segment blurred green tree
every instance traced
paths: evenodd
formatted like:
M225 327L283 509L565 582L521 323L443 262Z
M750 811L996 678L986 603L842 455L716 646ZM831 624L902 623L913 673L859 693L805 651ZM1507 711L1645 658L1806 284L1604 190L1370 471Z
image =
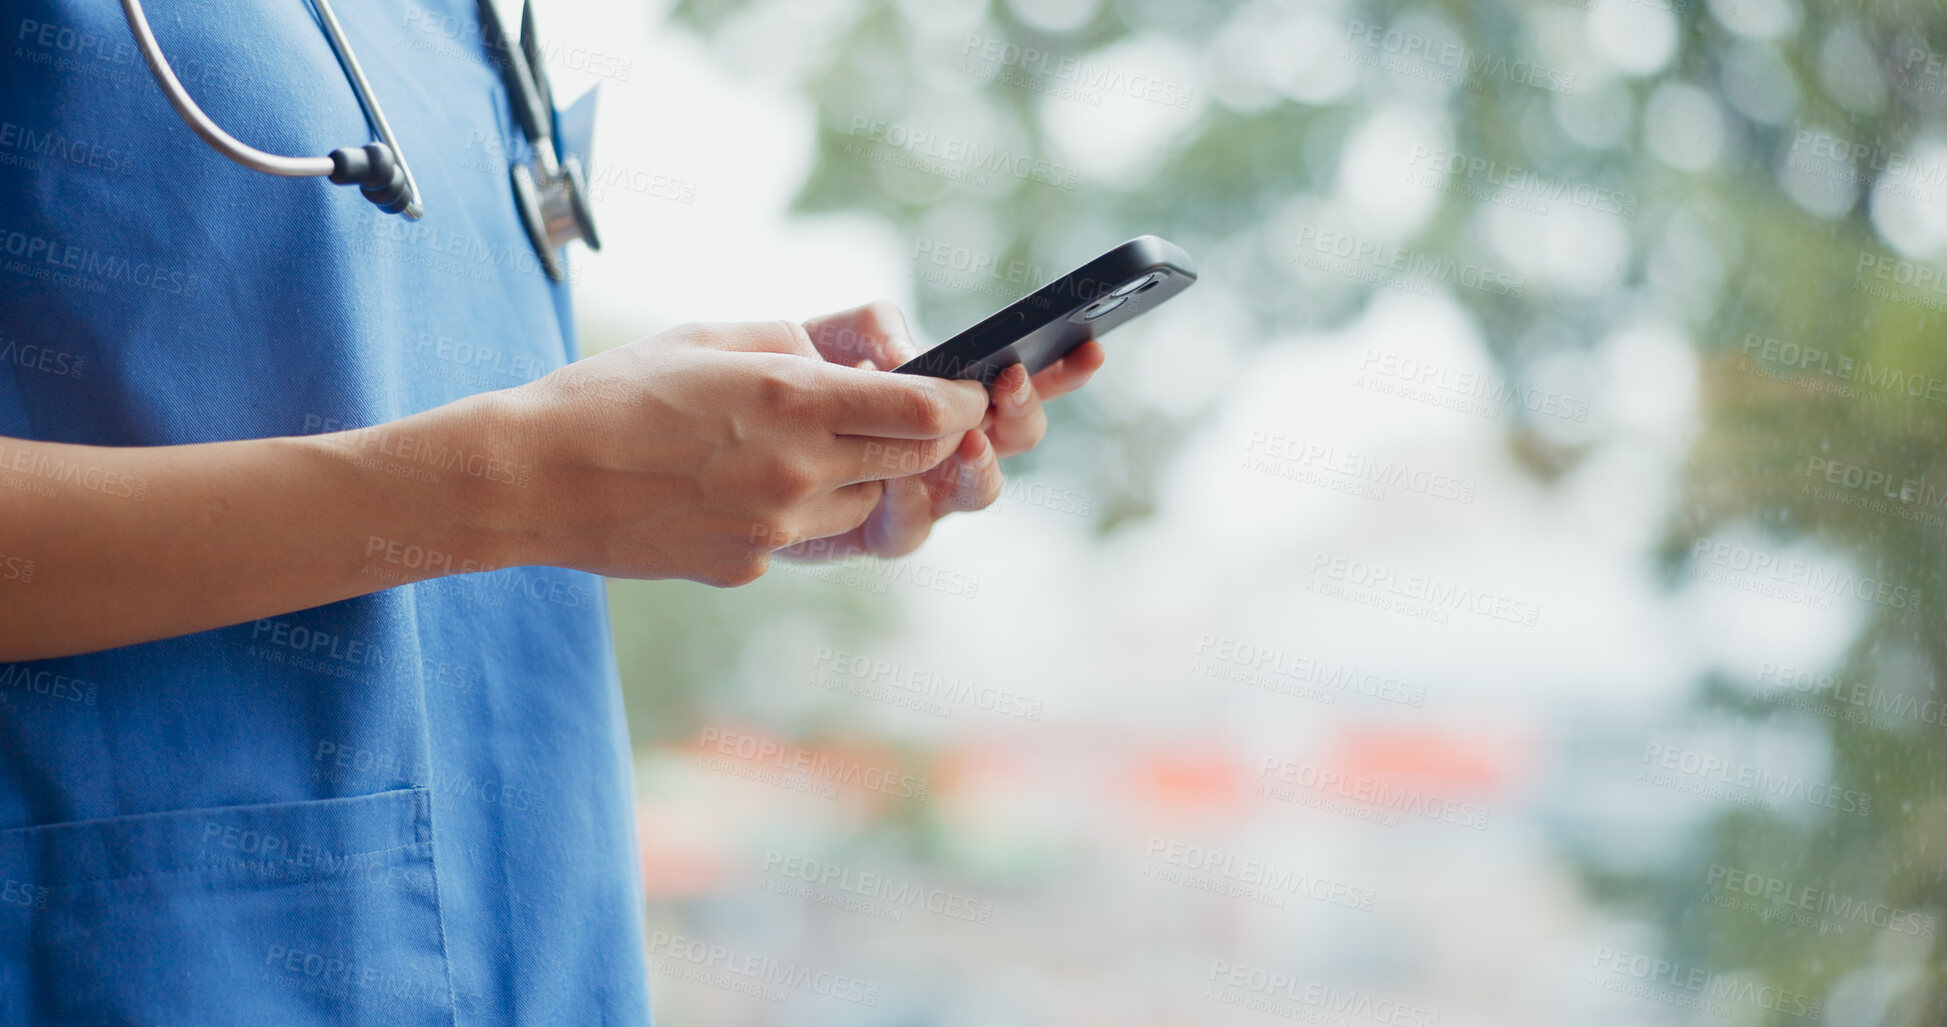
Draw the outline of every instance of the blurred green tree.
M1533 280L1517 296L1456 288L1507 378L1520 384L1551 356L1590 349L1647 315L1686 333L1700 361L1700 421L1659 557L1673 589L1696 567L1696 542L1727 529L1757 531L1780 547L1805 543L1846 559L1860 576L1920 591L1918 611L1874 603L1834 680L1936 704L1947 655L1942 609L1947 383L1938 293L1901 285L1897 276L1941 265L1897 251L1882 235L1947 210L1947 147L1934 141L1947 106L1947 12L1936 5L1798 6L1790 1L1613 0L1355 5L1130 0L1086 6L1080 23L1055 32L1020 16L1028 2L923 6L879 0L788 12L784 0L681 0L673 15L741 69L787 66L818 112L818 154L796 202L800 212L868 211L922 242L956 228L993 265L1055 273L1114 238L1150 231L1181 241L1206 264L1204 291L1221 290L1263 340L1352 320L1381 283L1318 281L1293 272L1300 254L1288 214L1328 203L1357 129L1388 101L1436 108L1458 150L1556 182L1589 184L1638 201L1612 283L1591 292ZM1947 1012L1941 931L1799 930L1709 903L1711 865L1734 865L1936 919L1947 911L1947 754L1933 721L1868 711L1825 693L1811 711L1763 700L1751 673L1699 682L1697 716L1808 725L1829 741L1835 782L1873 796L1870 814L1733 812L1714 817L1677 864L1631 875L1588 866L1588 885L1601 900L1662 925L1671 956L1834 999L1824 1023L1939 1024ZM1058 164L1069 148L1049 114L1076 83L1063 68L1136 39L1160 40L1200 59L1195 119L1172 133L1146 174L1064 186L1036 174L978 173L980 163L875 137L877 124L971 139ZM1046 459L1102 497L1104 532L1153 509L1158 470L1206 409L1124 398L1060 406ZM1390 54L1359 39L1355 25L1397 29L1487 61L1458 88L1431 90L1382 64L1327 102L1305 102L1246 79L1260 68L1226 63L1255 19L1274 28L1292 14L1317 14L1339 34L1322 50L1275 38L1268 48L1334 61ZM1674 56L1643 74L1580 74L1568 89L1517 82L1505 61L1576 69L1593 33L1666 24L1596 17L1603 8L1665 12ZM938 335L976 319L1049 275L1000 275L1001 290L918 274L919 320ZM1403 245L1461 261L1491 253L1484 198L1447 188L1437 211ZM1544 481L1573 468L1583 449L1513 407L1508 446ZM1645 140L1704 97L1715 157L1684 168L1685 138L1659 147ZM819 20L811 44L783 59L746 28L769 19ZM1889 497L1825 487L1819 469L1841 465L1881 470L1898 483ZM711 629L707 602L644 650L734 644ZM1051 56L1040 62L966 62L990 45ZM1818 134L1865 145L1836 159L1815 153ZM959 17L957 30L922 29L910 18ZM1876 965L1913 969L1871 979ZM1775 1011L1763 1023L1801 1022Z

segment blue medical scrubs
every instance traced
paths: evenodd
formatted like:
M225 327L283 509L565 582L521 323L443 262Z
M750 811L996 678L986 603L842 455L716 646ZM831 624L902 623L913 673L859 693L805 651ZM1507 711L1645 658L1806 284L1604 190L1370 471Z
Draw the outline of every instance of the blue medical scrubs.
M556 568L519 568L440 579L188 636L61 659L0 665L0 1024L641 1024L649 1021L626 734L600 579ZM217 156L179 120L151 79L113 0L0 0L0 436L112 446L149 446L299 434L381 424L474 393L528 382L575 356L567 289L546 279L519 223L506 169L524 150L501 78L484 56L473 0L337 0L337 11L420 182L428 206L423 222L382 214L348 187L258 175ZM180 77L214 119L238 138L271 152L314 156L373 136L308 3L149 0L149 18ZM41 501L92 488L137 505L169 483L104 479L24 462L13 448L0 453L0 485ZM519 468L405 448L368 451L373 466L438 490L439 479L474 474L520 489ZM23 548L0 523L0 553ZM413 554L376 553L378 570Z

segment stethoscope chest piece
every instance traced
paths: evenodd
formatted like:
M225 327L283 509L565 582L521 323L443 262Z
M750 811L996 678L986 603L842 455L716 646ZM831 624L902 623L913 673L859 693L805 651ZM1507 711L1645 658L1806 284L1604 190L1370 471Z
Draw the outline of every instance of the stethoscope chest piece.
M535 33L531 7L524 5L520 42L511 39L492 0L478 0L483 24L491 29L490 45L496 47L508 85L513 111L532 152L527 161L513 164L510 176L522 225L551 280L565 280L566 270L561 249L578 238L597 251L601 246L587 199L586 179L579 158L570 152L557 156L555 131L560 125L552 104L552 93L543 64L544 57Z
M550 278L559 281L566 277L566 269L559 252L569 243L579 239L595 251L600 249L600 240L587 199L586 181L579 159L571 154L561 159L551 175L540 160L512 165L510 175L518 209L525 231Z

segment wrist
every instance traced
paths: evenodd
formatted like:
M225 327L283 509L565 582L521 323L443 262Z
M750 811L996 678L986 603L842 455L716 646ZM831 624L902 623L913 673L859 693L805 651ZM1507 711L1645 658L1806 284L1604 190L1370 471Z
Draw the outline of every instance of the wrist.
M468 397L397 421L330 434L277 440L311 454L324 494L338 497L346 519L349 574L360 579L375 572L391 584L546 561L529 526L539 521L533 514L534 460L523 449L523 404L506 391Z
M477 394L426 412L429 451L438 457L441 478L433 528L467 566L483 569L553 563L540 517L541 460L534 423L535 406L526 390L518 388Z

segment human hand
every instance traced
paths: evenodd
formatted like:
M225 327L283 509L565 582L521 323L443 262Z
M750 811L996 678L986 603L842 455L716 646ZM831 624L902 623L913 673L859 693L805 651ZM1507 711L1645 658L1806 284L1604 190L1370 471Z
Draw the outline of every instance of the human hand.
M879 507L884 482L939 465L982 422L989 403L979 384L882 373L824 362L803 327L789 322L746 324L688 324L576 362L525 386L503 391L488 418L486 444L520 452L534 468L528 500L493 517L508 563L544 563L628 578L682 577L719 585L740 585L764 573L770 553L810 539L849 536Z
M802 558L832 558L864 553L888 559L910 553L926 540L933 524L951 512L982 509L998 498L1003 482L997 459L1031 450L1045 435L1047 423L1043 402L1079 389L1104 364L1106 349L1093 339L1031 378L1019 364L1004 371L993 383L990 402L977 430L968 432L944 462L924 467L908 464L903 475L886 481L883 495L863 524L843 534L806 541L783 551L784 555ZM819 354L832 363L868 369L893 367L918 354L899 309L889 303L874 303L808 321L804 326ZM889 452L880 455L881 465L900 458Z

